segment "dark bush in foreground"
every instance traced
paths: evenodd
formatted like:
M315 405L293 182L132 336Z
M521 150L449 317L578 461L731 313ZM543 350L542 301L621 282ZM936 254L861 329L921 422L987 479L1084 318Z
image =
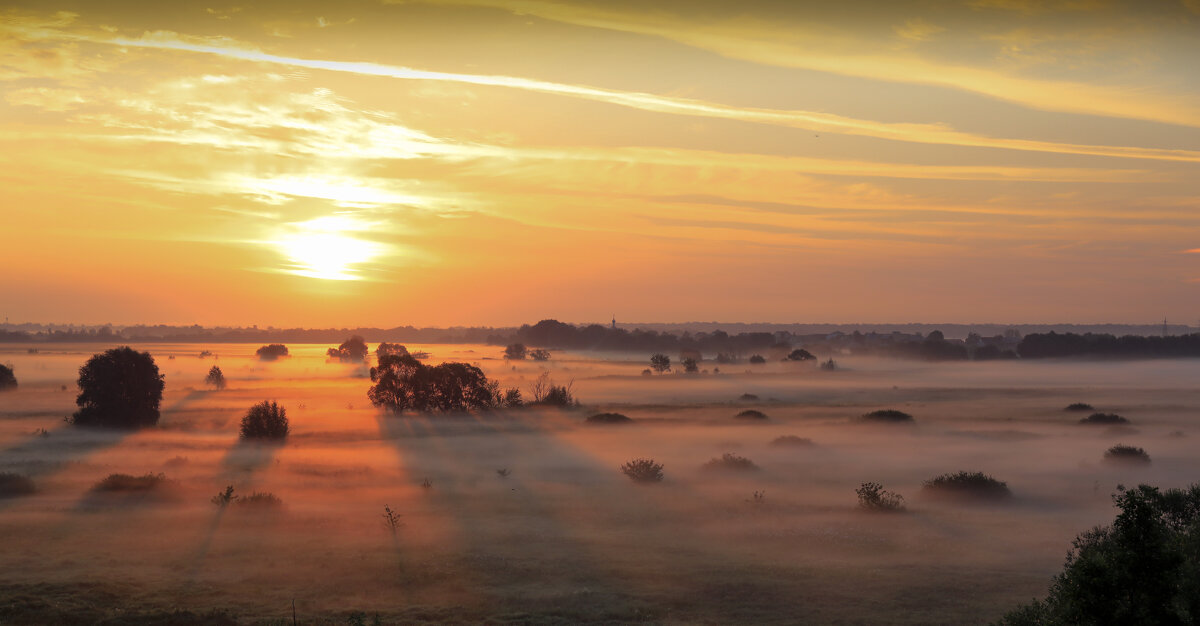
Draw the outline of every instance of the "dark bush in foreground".
M1139 465L1151 463L1151 458L1143 448L1118 444L1108 449L1104 454L1104 461L1108 463L1117 464L1134 464Z
M256 350L256 355L259 360L266 361L273 361L283 357L290 356L288 349L284 344L270 344L261 347Z
M0 473L0 498L15 497L33 494L36 490L34 482L27 476L9 472Z
M713 458L702 465L701 469L708 471L755 471L761 469L754 462L745 457L731 453L725 453L719 458Z
M764 420L768 419L768 416L762 412L757 410L750 409L748 410L742 411L735 415L735 419L748 420Z
M913 416L904 412L893 409L882 409L869 412L861 416L862 421L878 423L910 423L914 422Z
M15 389L18 385L18 383L12 368L3 364L0 364L0 391Z
M585 421L589 424L603 425L614 424L631 424L634 420L622 414L616 413L602 413L590 416Z
M1170 489L1160 492L1158 488L1142 485L1127 491L1121 486L1112 498L1120 511L1111 525L1092 529L1077 536L1072 543L1063 571L1053 579L1047 598L1019 608L1006 615L997 623L1002 626L1021 626L1087 624L1195 624L1200 613L1200 485L1195 484L1185 489Z
M1071 412L1080 411L1092 411L1095 409L1092 405L1085 403L1073 403L1063 408L1065 409L1062 410Z
M663 480L663 464L655 463L652 459L640 458L625 463L620 468L622 472L634 482L644 483L659 482Z
M139 476L120 473L114 473L99 481L92 487L92 491L113 493L126 492L147 492L165 485L168 481L165 475L161 473L149 473Z
M1131 422L1128 419L1116 414L1106 413L1094 413L1080 420L1078 423L1090 425L1111 425L1128 424Z
M957 499L986 500L1002 500L1011 497L1011 493L1005 483L981 472L971 472L962 471L953 474L947 473L928 480L924 482L922 491L924 495Z
M285 409L273 401L264 401L251 407L241 421L240 434L241 438L248 439L282 440L286 438L289 432L289 424Z
M856 491L860 508L874 512L901 512L905 510L902 496L893 492L885 490L881 484L873 482L868 482L862 484Z
M77 384L80 390L75 403L81 408L73 414L71 421L74 425L129 429L153 426L158 422L160 404L164 387L163 378L150 354L146 352L138 352L128 347L120 347L92 356L80 369Z
M785 435L776 438L770 442L770 445L784 447L811 447L816 444L810 439L792 435Z

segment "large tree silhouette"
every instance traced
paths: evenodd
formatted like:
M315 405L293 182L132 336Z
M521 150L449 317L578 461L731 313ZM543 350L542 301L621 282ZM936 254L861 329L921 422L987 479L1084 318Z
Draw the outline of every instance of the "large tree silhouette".
M128 347L119 347L91 357L79 371L78 386L80 390L76 402L80 409L73 414L72 423L76 425L131 429L157 425L164 384L163 377L149 353L136 351Z

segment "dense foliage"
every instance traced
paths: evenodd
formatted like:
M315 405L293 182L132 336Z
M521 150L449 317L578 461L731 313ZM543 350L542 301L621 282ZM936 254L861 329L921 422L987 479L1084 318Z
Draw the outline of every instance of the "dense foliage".
M241 439L249 439L281 440L286 438L290 429L285 409L272 401L264 401L251 407L241 421L240 432Z
M81 408L70 419L74 425L118 428L136 428L154 426L159 420L159 408L165 383L150 353L136 351L128 347L120 347L92 356L79 371L78 387L80 391L75 403Z
M361 362L367 359L370 350L362 336L354 335L344 341L336 348L329 348L327 351L327 356L332 359L336 359L345 362Z
M903 496L891 491L885 490L880 483L868 482L862 484L856 491L860 508L874 512L899 512L904 511Z
M1017 348L1022 358L1087 357L1122 358L1166 357L1200 357L1200 333L1170 336L1153 336L1127 335L1119 337L1109 334L1083 334L1050 332L1026 335Z
M256 350L256 355L259 360L268 361L273 361L283 357L290 356L288 349L284 344L270 344L261 347Z
M507 360L522 360L526 359L527 353L527 349L525 345L521 343L514 343L506 346L504 357Z
M661 482L664 478L663 465L655 462L653 459L644 458L640 458L625 463L620 468L622 472L634 482L643 483Z
M219 367L214 365L210 369L205 379L206 384L213 387L218 390L222 390L226 387L227 383L222 371Z
M1126 424L1130 423L1128 419L1120 415L1108 413L1093 413L1087 417L1079 420L1079 423L1091 425L1111 425Z
M1063 571L1054 578L1047 597L1013 611L999 621L1002 626L1097 624L1104 625L1145 624L1183 625L1200 623L1200 485L1195 484L1185 489L1164 490L1144 485L1128 490L1119 487L1113 499L1120 512L1111 525L1092 529L1077 536L1068 555Z
M1109 463L1120 464L1128 464L1145 465L1151 463L1151 458L1143 448L1127 445L1118 444L1111 447L1104 453L1104 461Z
M368 397L373 405L398 413L407 411L428 412L448 412L495 408L502 400L497 383L488 380L480 369L469 364L450 362L435 366L426 366L411 355L383 355L369 373L374 384L368 391Z
M869 412L862 415L860 419L868 422L891 423L910 423L914 422L914 418L910 414L894 409L882 409Z
M3 364L0 364L0 391L15 389L18 385L17 379L15 377L13 369Z
M1012 496L1007 484L981 472L961 472L943 474L923 482L923 494L931 496L983 500L1003 500Z
M633 419L619 413L606 412L593 415L586 418L585 423L595 425L629 424L633 424Z

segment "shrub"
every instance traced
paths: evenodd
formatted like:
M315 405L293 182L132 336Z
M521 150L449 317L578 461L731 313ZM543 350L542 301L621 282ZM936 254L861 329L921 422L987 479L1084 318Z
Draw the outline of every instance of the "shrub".
M756 464L749 459L732 453L725 453L719 458L713 458L702 465L701 469L708 471L756 471L760 469Z
M29 477L19 474L8 472L4 472L0 474L0 498L15 497L33 494L36 490L35 484Z
M242 507L266 509L274 509L281 508L283 504L282 500L272 493L266 492L255 492L248 496L243 496L237 499L236 503L238 507Z
M379 358L377 367L371 368L370 377L375 384L368 391L368 397L374 406L385 408L395 413L411 410L421 412L448 411L463 411L494 408L501 399L497 383L488 380L480 369L465 363L445 363L432 367L424 365L412 354L386 355Z
M515 343L507 346L505 350L504 358L507 360L525 360L527 355L527 349L525 345L521 343Z
M408 355L409 353L407 349L404 345L385 342L378 343L375 353L378 360L385 356L395 356Z
M1093 411L1094 407L1089 404L1076 402L1064 407L1064 411L1072 412L1081 411Z
M905 510L902 496L891 491L884 490L880 483L865 482L856 491L860 508L874 512L901 512Z
M205 383L219 390L225 389L227 383L222 371L219 367L214 365L210 369L205 379Z
M619 424L631 424L634 420L622 414L608 412L610 413L601 413L590 416L584 421L588 424L600 425Z
M773 446L790 447L810 447L815 445L811 439L792 435L785 435L776 438L769 443Z
M13 368L11 367L0 363L0 391L15 389L18 385L17 379L15 377Z
M1104 454L1104 461L1109 463L1118 464L1150 464L1151 460L1150 457L1143 448L1119 444L1111 447Z
M289 424L285 409L272 401L264 401L251 407L241 422L240 433L241 439L259 439L282 440L286 438L289 432Z
M519 389L514 387L506 390L500 401L501 405L506 408L517 408L523 405L524 403Z
M914 422L914 418L910 414L894 409L883 409L869 412L861 416L862 421L878 423L910 423Z
M1054 577L1047 598L1041 601L1036 600L1005 615L998 623L1002 626L1030 626L1046 624L1193 624L1200 615L1200 576L1197 549L1200 544L1200 485L1194 484L1186 489L1169 489L1165 491L1144 484L1127 491L1120 485L1113 499L1120 511L1111 525L1094 528L1079 535L1073 541L1062 572Z
M761 398L755 394L747 393L743 393L738 399L744 402L752 402L757 401Z
M657 353L651 356L650 361L651 369L660 374L671 369L671 361L669 356L659 353Z
M234 494L235 489L232 485L228 485L225 489L214 496L209 500L216 506L223 508L235 501L240 497Z
M331 348L327 350L327 356L345 362L361 362L367 359L369 353L369 349L363 337L357 335L353 335L340 344L338 348Z
M823 371L834 371L838 369L838 366L834 360L831 358L826 361L821 363L819 367Z
M651 459L644 458L640 458L625 463L620 468L622 472L634 482L641 483L661 482L664 477L663 470L664 466L655 462Z
M533 383L530 390L533 397L533 404L538 405L562 407L572 406L579 403L571 392L573 382L563 386L555 385L548 372L543 372Z
M1002 500L1011 497L1011 493L1006 484L980 472L971 472L961 471L953 474L947 473L925 481L922 490L923 494L935 497L943 497L957 499L982 500Z
M787 355L786 360L795 361L807 361L815 359L814 355L804 349L795 349Z
M756 365L765 364L766 360L763 356L756 354L749 357L749 363Z
M551 357L551 353L547 350L539 348L528 351L529 358L536 361L548 361Z
M685 373L694 374L699 372L699 367L698 362L694 359L690 358L686 358L681 361L681 363L684 367Z
M128 347L120 347L92 356L79 371L78 387L80 391L75 403L81 408L70 418L74 425L132 429L157 425L164 381L150 353L135 351Z
M1108 425L1129 424L1130 420L1119 415L1108 413L1094 413L1080 420L1079 423L1089 425Z
M147 492L158 488L169 482L164 474L149 473L139 476L120 473L114 473L101 480L92 487L92 491L99 492Z
M385 527L394 537L403 524L403 522L399 513L391 509L390 506L385 504L384 511L382 515Z
M259 360L266 361L273 361L283 357L290 356L288 349L284 344L270 344L261 347L256 350L256 355Z
M735 419L748 420L767 420L768 416L759 410L749 409L740 412L734 416Z

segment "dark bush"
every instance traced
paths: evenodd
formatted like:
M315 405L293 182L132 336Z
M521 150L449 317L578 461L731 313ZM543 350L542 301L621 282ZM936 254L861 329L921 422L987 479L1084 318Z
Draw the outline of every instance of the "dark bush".
M884 490L881 484L873 482L868 482L862 484L856 491L860 508L874 512L901 512L905 510L902 496L893 492Z
M0 364L0 391L15 389L18 385L17 379L16 379L12 368L4 364Z
M752 402L757 401L760 399L757 395L749 393L743 393L738 399L744 402Z
M70 418L74 425L116 428L137 428L154 426L159 418L159 407L164 387L163 378L150 354L145 352L137 352L128 347L120 347L92 356L79 371L78 387L80 391L75 403L81 408Z
M506 390L500 400L500 405L506 408L518 408L523 406L524 402L519 388L512 387Z
M266 361L273 361L283 357L290 356L288 349L284 344L270 344L261 347L256 350L256 355L259 360Z
M1092 405L1085 403L1073 403L1063 408L1065 409L1062 410L1071 412L1080 411L1092 411L1095 409Z
M799 348L789 353L786 357L786 360L793 361L807 361L815 359L816 357L805 349Z
M363 337L357 335L353 335L342 343L338 348L331 348L327 350L327 357L345 362L361 362L367 359L369 353L369 349ZM286 350L284 354L286 357Z
M222 390L226 387L227 383L222 371L219 367L214 365L210 369L205 379L206 384L218 390Z
M768 416L759 410L749 409L740 412L734 416L735 419L748 420L767 420Z
M378 343L375 353L378 360L385 356L395 356L408 355L409 353L407 349L404 345L385 342Z
M838 369L838 366L834 360L831 358L826 361L821 363L819 367L822 371L834 371Z
M1130 420L1119 415L1108 413L1094 413L1080 420L1078 423L1090 425L1106 425L1129 424Z
M533 383L530 390L533 397L532 404L537 405L559 407L569 407L579 404L571 392L572 383L562 386L554 384L548 372L543 372Z
M289 424L285 409L272 401L264 401L251 407L241 421L240 436L244 439L257 439L282 440L286 438L289 432Z
M659 482L663 480L664 476L663 471L664 465L655 463L652 459L640 458L625 463L620 468L622 472L634 482L643 483Z
M756 354L749 357L749 363L756 365L765 364L767 360L763 356Z
M699 372L699 367L698 363L695 359L689 358L684 358L681 362L684 368L685 373L694 374Z
M33 494L36 490L35 484L29 477L11 472L0 473L0 498L15 497Z
M551 357L551 353L547 350L539 348L530 350L528 353L529 358L535 361L548 361Z
M869 412L861 416L861 421L880 423L910 423L914 422L914 418L910 414L894 409L883 409Z
M810 439L792 435L785 435L776 438L769 443L773 446L790 447L811 447L816 444Z
M93 492L147 492L158 488L168 483L166 476L161 473L149 473L139 476L114 472L91 487Z
M719 458L713 458L702 465L701 469L708 471L756 471L760 469L756 464L749 459L732 453L725 453Z
M282 507L283 503L280 498L271 493L265 492L255 492L247 496L241 496L236 499L236 505L239 507L265 509L277 509Z
M669 356L659 353L655 353L650 359L651 370L652 369L660 374L671 369L671 361Z
M601 425L620 424L631 424L634 420L622 414L616 413L600 413L588 417L585 421L589 424Z
M368 397L374 406L385 408L397 414L406 411L429 412L441 411L446 412L495 408L501 399L498 384L488 380L479 368L463 363L445 363L432 367L425 365L409 354L386 355L379 358L378 366L371 369L370 374L373 385L368 392Z
M1143 448L1118 444L1108 449L1104 454L1103 460L1108 463L1119 464L1135 464L1142 465L1151 463L1151 458Z
M953 474L947 473L928 480L923 483L922 493L927 496L969 500L1003 500L1012 496L1007 484L981 472L971 472L961 471Z
M1002 626L1089 624L1103 625L1132 624L1195 624L1200 613L1200 485L1193 484L1185 490L1171 489L1161 492L1158 488L1142 485L1127 491L1121 486L1112 498L1120 511L1111 525L1092 529L1077 536L1068 554L1063 571L1054 578L1047 598L1019 608L1006 615L997 623Z
M504 358L507 360L525 360L527 355L527 349L525 345L520 343L515 343L507 346L505 350Z

